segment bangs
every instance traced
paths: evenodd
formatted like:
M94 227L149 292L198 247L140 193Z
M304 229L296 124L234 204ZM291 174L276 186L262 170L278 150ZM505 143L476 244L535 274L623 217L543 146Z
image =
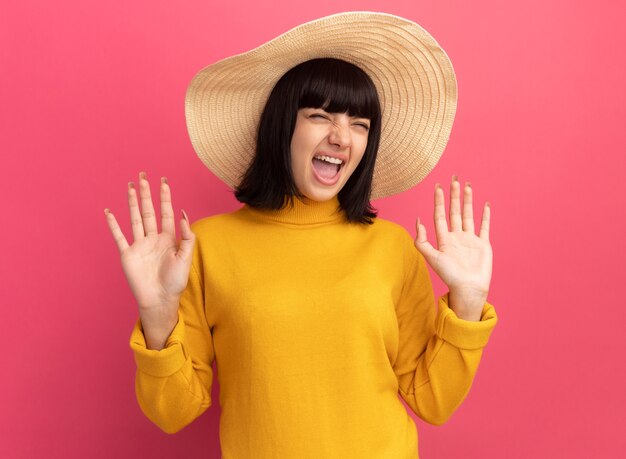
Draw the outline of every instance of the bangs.
M357 66L342 60L331 58L320 58L301 63L296 78L299 82L300 91L298 103L298 108L321 108L330 113L346 113L350 116L362 117L370 119L375 119L379 116L380 108L377 92L374 84L369 76Z

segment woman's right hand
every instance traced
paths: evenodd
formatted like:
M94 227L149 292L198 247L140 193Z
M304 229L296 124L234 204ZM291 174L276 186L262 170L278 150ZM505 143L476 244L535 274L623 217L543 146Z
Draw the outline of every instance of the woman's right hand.
M171 332L177 323L179 300L187 284L191 266L195 235L191 230L188 218L184 210L180 225L182 237L178 248L176 239L175 220L171 199L171 192L166 178L162 178L160 188L161 210L161 233L158 232L156 217L151 197L150 188L145 172L140 172L139 189L141 201L141 212L138 205L137 194L132 181L128 184L128 201L134 242L129 245L114 216L108 208L104 210L109 227L120 252L123 270L133 294L138 302L139 312L146 343L150 349L162 349Z

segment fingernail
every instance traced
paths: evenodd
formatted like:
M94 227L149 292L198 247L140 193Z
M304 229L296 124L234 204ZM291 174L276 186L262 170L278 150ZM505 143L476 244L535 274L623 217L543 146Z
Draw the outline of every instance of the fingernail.
M466 186L467 186L471 188L471 183L470 182L466 182Z
M147 180L147 176L146 172L142 172L144 171L140 172L140 174L139 174L141 179L143 179Z
M161 183L166 184L168 184L167 178L165 177L161 177Z
M453 175L452 177L452 181L457 181L457 175Z
M181 211L183 215L183 216L188 224L189 224L189 220L187 215L183 209L181 209Z
M129 183L128 181L128 187L134 189L134 184L131 180Z

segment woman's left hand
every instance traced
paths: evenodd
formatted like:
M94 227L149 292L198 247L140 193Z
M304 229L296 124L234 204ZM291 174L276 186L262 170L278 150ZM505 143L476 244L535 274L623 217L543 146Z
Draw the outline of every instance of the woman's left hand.
M449 288L449 306L461 319L479 321L487 296L492 274L492 249L489 240L490 207L488 202L485 204L479 236L475 234L474 226L471 185L466 181L464 192L463 212L461 215L460 196L460 184L454 175L450 190L450 204L449 208L451 231L448 231L444 205L444 192L440 185L436 183L435 192L434 223L439 251L427 241L426 228L420 222L419 217L416 223L417 234L414 245L438 275Z

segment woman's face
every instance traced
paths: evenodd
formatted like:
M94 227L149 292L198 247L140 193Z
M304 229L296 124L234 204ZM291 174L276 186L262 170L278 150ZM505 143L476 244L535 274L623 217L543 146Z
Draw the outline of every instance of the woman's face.
M350 117L346 114L329 113L320 108L303 108L298 110L295 128L291 142L291 154L292 172L295 183L299 191L310 199L317 201L326 201L338 194L361 161L367 145L370 120L366 118ZM314 158L324 156L334 163ZM336 172L338 159L342 160L339 172Z

